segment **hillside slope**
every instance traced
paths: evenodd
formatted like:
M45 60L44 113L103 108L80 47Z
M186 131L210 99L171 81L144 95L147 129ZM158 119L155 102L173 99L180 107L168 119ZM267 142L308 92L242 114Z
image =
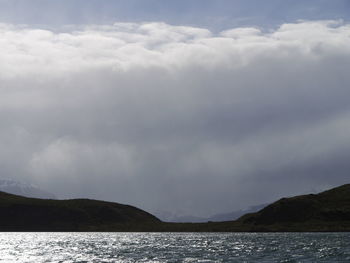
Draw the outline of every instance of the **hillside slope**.
M38 187L34 185L22 182L9 179L6 179L0 178L0 191L16 195L20 195L21 196L34 198L51 199L56 199L55 195L46 191L41 189Z
M312 194L299 196L288 198L283 198L269 205L256 213L247 214L240 218L237 222L246 225L263 229L280 231L284 230L289 231L315 231L338 231L346 229L350 230L350 183L318 194Z
M61 200L48 200L23 197L0 192L0 231L136 231L181 232L271 232L294 231L298 232L311 231L350 231L350 183L318 194L305 195L288 198L283 198L254 213L247 214L235 221L199 223L165 223L147 212L131 206L116 203L85 199Z
M142 210L132 206L109 202L85 199L61 200L48 200L22 197L2 192L0 192L0 231L81 231L106 230L110 229L117 230L126 230L132 225L154 224L160 222L156 217Z

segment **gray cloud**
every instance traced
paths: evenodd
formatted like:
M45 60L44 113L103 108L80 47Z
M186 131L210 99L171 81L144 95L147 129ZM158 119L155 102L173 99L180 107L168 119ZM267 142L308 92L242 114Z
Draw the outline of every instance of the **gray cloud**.
M317 190L347 182L348 178L346 171L350 168L346 161L350 148L349 72L350 68L350 25L337 21L306 21L298 23L281 25L276 31L264 33L255 28L238 28L215 34L206 29L174 26L163 23L119 23L111 25L76 28L61 33L29 27L4 24L0 25L0 166L2 175L32 182L62 197L89 197L133 204L150 211L169 210L201 215L231 210L273 200L281 196Z

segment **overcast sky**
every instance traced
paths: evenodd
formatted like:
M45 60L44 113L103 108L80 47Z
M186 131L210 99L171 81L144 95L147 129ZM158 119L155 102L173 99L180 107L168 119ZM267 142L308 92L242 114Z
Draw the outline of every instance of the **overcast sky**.
M33 183L62 198L85 197L132 204L151 212L162 210L185 214L204 216L273 201L281 197L318 191L349 182L350 157L350 44L349 1L332 0L306 1L208 1L150 1L93 1L0 0L0 173L2 177Z

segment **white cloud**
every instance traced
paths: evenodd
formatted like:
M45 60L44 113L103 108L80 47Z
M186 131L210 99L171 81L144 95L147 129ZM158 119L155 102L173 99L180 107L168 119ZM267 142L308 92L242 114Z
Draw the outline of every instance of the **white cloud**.
M199 214L229 210L242 205L241 201L252 204L284 194L306 191L313 186L317 187L345 182L346 163L340 163L350 151L348 130L350 67L350 25L337 21L304 21L296 24L285 24L273 32L264 32L254 28L237 28L215 34L206 29L170 25L163 23L120 23L102 26L88 26L61 32L4 24L0 25L0 137L2 172L19 178L28 177L61 196L85 195L89 197L128 202L149 209L164 209L170 205L179 210L184 201L192 199L187 209ZM334 174L327 176L321 171L324 164L335 169ZM243 191L260 193L248 197ZM279 190L271 194L271 188Z

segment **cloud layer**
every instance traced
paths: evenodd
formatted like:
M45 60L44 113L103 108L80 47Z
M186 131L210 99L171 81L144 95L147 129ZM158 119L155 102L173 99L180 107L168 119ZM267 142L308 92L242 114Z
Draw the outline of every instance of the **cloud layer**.
M270 201L283 195L302 193L347 182L350 165L347 159L350 152L350 89L350 25L337 21L303 21L293 24L283 24L276 31L264 32L256 28L235 28L215 34L204 28L173 26L163 23L120 23L102 26L68 27L60 32L7 24L0 24L0 171L3 176L33 182L61 197L90 197L134 204L150 211L167 210L200 215L206 215Z

